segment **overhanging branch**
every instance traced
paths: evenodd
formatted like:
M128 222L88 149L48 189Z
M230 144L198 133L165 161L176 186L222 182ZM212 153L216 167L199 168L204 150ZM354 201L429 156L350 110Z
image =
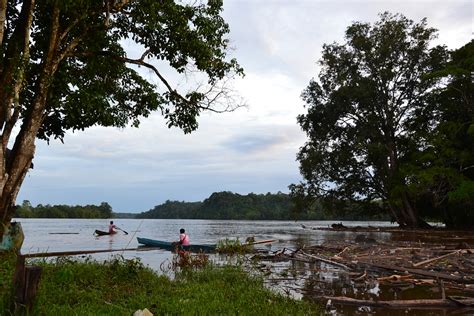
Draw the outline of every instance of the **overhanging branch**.
M225 109L221 110L213 108L212 105L216 103L219 98L224 97L229 97L229 90L223 86L219 87L215 84L211 85L209 89L203 95L205 102L194 102L186 98L175 89L171 85L155 66L145 61L145 59L151 52L150 50L146 50L139 59L134 59L122 56L119 56L108 51L90 52L71 52L67 54L70 56L83 57L106 56L125 63L132 64L145 67L153 71L163 84L171 95L182 102L190 106L196 107L202 110L210 111L216 113L220 113L231 112L244 105L237 105L233 107L229 105L225 107ZM210 96L216 89L220 90L214 95Z

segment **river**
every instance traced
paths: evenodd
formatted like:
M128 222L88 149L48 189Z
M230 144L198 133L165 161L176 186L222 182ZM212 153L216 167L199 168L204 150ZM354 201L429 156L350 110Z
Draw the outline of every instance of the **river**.
M318 231L303 229L301 225L313 227L329 227L334 221L249 221L227 220L194 220L172 219L113 219L116 225L129 234L120 233L109 236L95 237L93 233L97 229L107 231L109 220L99 219L14 219L21 223L25 235L25 239L21 250L23 254L46 252L135 248L139 245L135 237L141 237L169 241L178 240L180 228L184 228L190 237L192 243L214 243L225 238L232 239L238 238L242 241L251 236L258 240L274 239L278 241L261 247L273 251L285 248L290 249L348 238L354 234L349 232ZM118 252L126 258L139 257L143 263L158 271L163 262L172 258L172 254L167 251L155 250L157 251L132 251ZM367 222L346 222L342 223L347 226L367 225ZM370 226L390 226L388 222L370 222ZM383 239L390 239L390 233L379 233L376 238ZM113 254L94 254L93 257L100 259L107 258Z
M335 221L248 221L226 220L189 220L175 219L171 220L157 219L114 219L114 223L129 234L119 232L115 235L98 237L93 234L96 229L107 230L109 220L101 219L15 219L22 223L25 239L21 250L23 254L50 252L135 248L139 246L135 237L172 241L177 240L180 228L184 228L190 237L191 243L214 243L225 238L243 241L248 237L254 237L256 241L274 239L274 243L257 246L262 250L272 252L284 249L294 250L306 246L335 243L343 241L354 240L356 233L352 231L340 231L305 229L301 226L316 228L327 228ZM266 278L266 283L269 287L297 298L303 298L306 292L295 290L295 285L301 288L308 288L308 281L314 279L314 265L287 263L271 263ZM139 257L143 263L159 273L167 274L172 277L172 272L169 267L173 257L172 253L162 250L143 251L135 250L119 252L92 254L96 260L106 259L117 253L128 259ZM347 282L337 269L320 264L317 282L325 281L318 286L329 287L337 294L343 295L347 293L360 290L353 287L353 282ZM407 315L446 315L456 311L448 310L411 312L403 310L370 309L349 307L334 309L329 314L336 315ZM399 240L391 232L369 232L369 237L381 242ZM394 226L387 222L369 222L341 221L344 226ZM378 297L394 296L375 285L365 290ZM289 283L284 281L287 275L293 275ZM211 260L223 260L218 256L211 256ZM410 235L409 239L415 238L417 241L421 236ZM274 282L280 278L283 282Z

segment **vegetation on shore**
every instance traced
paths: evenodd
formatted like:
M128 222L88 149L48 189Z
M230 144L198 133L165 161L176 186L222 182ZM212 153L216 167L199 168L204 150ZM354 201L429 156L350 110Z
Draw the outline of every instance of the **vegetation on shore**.
M99 210L107 210L104 205L110 207L105 201L99 206L88 205L83 207L79 206L55 205L40 205L33 207L28 201L24 201L21 205L17 206L16 217L45 218L105 218L110 217L119 218L176 219L204 219L259 220L330 220L334 219L341 220L389 220L390 216L374 211L377 205L360 207L354 205L344 208L331 205L324 205L316 201L303 213L294 213L298 206L289 195L281 192L274 193L258 194L251 193L246 195L226 191L212 193L208 198L201 202L168 201L154 207L148 211L137 214L125 213L113 213L111 207L109 212L104 212Z
M109 218L113 217L112 212L112 207L107 202L103 202L99 205L88 205L82 206L78 205L74 206L64 205L44 205L40 204L35 207L27 200L24 200L22 204L17 206L15 214L15 217L20 218Z
M109 261L98 262L87 259L81 262L68 258L60 258L54 263L38 262L44 267L37 298L32 314L49 315L130 315L137 310L146 308L156 315L173 314L189 315L194 314L238 314L253 315L257 314L280 315L298 315L317 314L316 306L304 301L297 301L273 292L263 286L262 280L258 277L250 276L240 268L228 266L220 267L209 265L202 269L187 268L177 272L174 280L162 275L158 275L148 268L143 266L139 260L125 260L119 256ZM11 280L13 261L2 260L1 280ZM2 302L0 314L8 316L8 299L6 283L2 281ZM10 268L4 268L6 262L10 262Z

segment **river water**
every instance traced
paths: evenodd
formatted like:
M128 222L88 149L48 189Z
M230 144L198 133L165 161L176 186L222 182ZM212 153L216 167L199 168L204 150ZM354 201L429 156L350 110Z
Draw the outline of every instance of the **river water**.
M139 246L135 237L141 237L169 241L177 241L180 228L184 228L190 237L191 243L215 243L223 239L238 239L243 242L248 237L254 237L256 241L272 239L277 241L270 244L255 246L261 250L271 252L284 249L296 250L303 247L347 241L353 241L357 233L349 231L339 231L304 229L301 225L314 228L327 228L335 221L241 221L219 220L189 220L175 219L171 220L155 219L115 219L114 223L129 234L119 232L114 235L97 237L93 234L96 229L107 230L109 220L99 219L16 219L22 224L25 239L21 250L23 254L50 252L135 248ZM314 265L287 263L263 263L269 265L266 283L269 287L297 298L303 298L306 292L295 290L295 285L302 289L308 286L308 280L314 281ZM146 251L135 250L94 254L90 256L98 260L106 259L117 253L128 259L139 257L143 263L159 273L167 274L172 277L170 266L173 256L169 251L159 250ZM325 281L318 286L329 287L335 293L343 295L358 289L347 287L350 281L344 279L336 268L319 264L318 271L328 271L318 273L318 282ZM362 309L348 307L330 310L331 315L441 315L451 314L451 311L418 311L414 313L404 310ZM342 221L344 226L394 226L387 222L368 222ZM394 240L395 236L388 232L370 232L368 236L380 242ZM376 284L365 290L381 298L387 295ZM284 281L289 274L293 274L289 284ZM211 260L223 260L217 256L211 256ZM274 282L275 279L282 279L282 282Z
M96 229L107 231L109 220L97 219L16 219L16 221L21 222L25 236L24 242L21 250L23 254L46 252L135 248L139 245L135 237L142 237L167 241L173 241L178 240L180 228L184 228L190 237L192 243L214 243L225 238L243 241L248 237L252 236L257 240L277 239L277 242L259 247L273 251L284 248L291 249L349 238L353 238L353 232L320 231L303 229L301 225L312 227L329 227L334 221L248 221L226 220L143 219L115 219L114 223L129 234L125 234L120 232L114 235L97 237L93 234ZM143 263L158 271L163 262L172 258L170 251L155 250L153 251L126 251L122 253L125 258L140 257ZM347 226L367 225L367 222L342 222ZM388 222L370 222L370 226L390 226ZM390 239L390 233L378 233L377 239ZM100 259L107 258L113 254L94 254L93 257Z

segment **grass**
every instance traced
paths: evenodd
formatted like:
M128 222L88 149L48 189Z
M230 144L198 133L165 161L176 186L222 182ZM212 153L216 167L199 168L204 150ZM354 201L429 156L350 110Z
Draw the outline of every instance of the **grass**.
M151 270L143 266L139 260L127 260L117 257L111 261L97 262L90 259L80 262L67 258L62 258L53 263L39 262L44 268L37 299L32 314L40 315L132 315L136 310L146 308L156 315L214 315L218 314L231 315L299 315L318 314L316 306L304 301L297 301L273 292L265 288L261 278L250 276L238 267L227 266L219 267L208 265L203 268L186 268L177 273L174 280L156 274ZM0 310L0 315L8 315L5 303ZM0 273L12 273L11 269L2 269ZM7 282L1 282L0 286L6 286ZM0 280L4 279L4 275L0 275Z
M225 239L223 240L219 240L218 244L217 245L217 249L218 253L225 254L242 254L247 253L252 249L249 245L244 243L244 244L240 243L239 239Z
M14 271L16 260L16 254L8 252L8 253L0 254L0 315L5 314L1 311L6 311L9 307L11 299L12 291L12 284Z

